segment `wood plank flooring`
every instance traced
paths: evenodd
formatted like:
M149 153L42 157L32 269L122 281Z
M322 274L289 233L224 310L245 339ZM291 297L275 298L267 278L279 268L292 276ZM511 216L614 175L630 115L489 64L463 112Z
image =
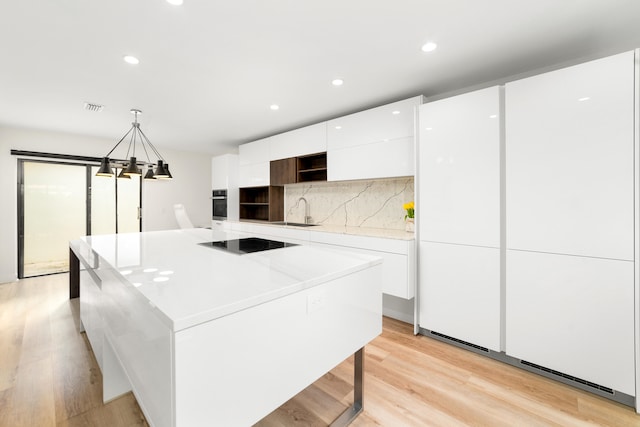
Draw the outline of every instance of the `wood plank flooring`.
M365 370L365 410L352 425L357 426L568 426L640 426L640 417L630 408L516 368L422 336L413 336L411 325L385 318L383 334L366 347ZM147 424L134 396L130 393L107 404L102 403L102 377L84 334L79 333L78 300L68 301L68 275L60 274L0 285L0 427L96 426L100 427L143 426ZM257 426L325 426L348 406L352 398L353 360L349 358L260 422Z

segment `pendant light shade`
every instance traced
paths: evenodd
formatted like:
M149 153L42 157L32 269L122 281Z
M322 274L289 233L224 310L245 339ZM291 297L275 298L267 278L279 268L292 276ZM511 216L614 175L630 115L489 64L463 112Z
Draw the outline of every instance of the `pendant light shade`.
M154 177L158 179L164 179L168 178L168 174L165 168L164 163L162 160L158 160L157 167L155 172Z
M131 176L139 176L143 175L141 170L138 166L136 157L131 157L128 165L124 171L124 175Z
M108 157L104 157L101 162L100 167L97 173L96 172L96 176L101 176L110 177L114 176L114 172L110 165L110 160Z
M145 180L150 180L155 179L154 173L153 169L151 165L150 166L149 164L148 169L144 177Z
M165 163L164 167L167 174L167 177L164 179L169 179L169 180L173 179L172 175L169 169L169 164Z
M131 179L131 177L130 176L125 174L125 168L122 168L120 172L117 177L119 179Z
M145 175L144 179L153 179L157 178L166 179L171 179L172 177L164 163L164 159L142 131L138 122L137 118L141 111L133 108L130 112L136 116L130 129L116 144L106 156L102 158L100 167L95 176L105 176L110 177L114 175L112 167L122 168L122 171L118 174L118 178L128 178L142 175L142 169L146 165L148 169ZM109 157L114 151L128 136L129 138L129 145L124 158L130 160L114 160ZM146 161L138 161L136 155L136 147L140 145L146 157ZM156 157L157 161L157 169L153 171L154 162L149 157L150 153Z

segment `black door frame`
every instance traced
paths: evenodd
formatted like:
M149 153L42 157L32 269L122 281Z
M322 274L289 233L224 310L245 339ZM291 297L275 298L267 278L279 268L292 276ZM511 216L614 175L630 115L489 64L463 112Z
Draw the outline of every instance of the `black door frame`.
M84 167L86 171L85 188L85 200L86 218L85 231L86 235L91 235L91 194L92 188L91 184L92 172L92 167L99 166L100 159L96 158L77 156L63 155L48 153L26 152L22 151L12 150L11 154L29 157L38 157L38 159L18 158L17 161L17 232L18 230L17 243L18 279L24 279L24 169L24 162L31 162L36 163L59 164L73 166ZM118 201L118 180L115 178L115 229L118 234L118 221L117 217ZM142 207L142 179L140 179L139 188L139 206ZM138 214L139 231L142 231L142 216ZM45 158L71 160L77 160L75 161L47 160ZM58 273L47 273L46 275Z

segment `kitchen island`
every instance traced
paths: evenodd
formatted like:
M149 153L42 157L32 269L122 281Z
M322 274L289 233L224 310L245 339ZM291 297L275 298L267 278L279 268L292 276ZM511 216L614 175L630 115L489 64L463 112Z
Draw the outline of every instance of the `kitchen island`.
M81 320L103 374L103 398L106 402L132 389L150 424L154 426L246 426L254 424L352 354L356 354L354 405L337 422L348 423L362 408L362 348L381 332L381 260L375 257L304 245L284 245L277 249L241 254L230 251L239 247L237 242L249 235L200 229L84 237L70 243L71 252L79 261L80 310Z

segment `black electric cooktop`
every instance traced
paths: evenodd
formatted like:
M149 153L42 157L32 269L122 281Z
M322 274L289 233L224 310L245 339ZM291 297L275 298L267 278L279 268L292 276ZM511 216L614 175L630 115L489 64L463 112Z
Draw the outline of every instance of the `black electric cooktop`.
M249 238L246 238L230 240L199 243L201 245L227 251L238 254L243 254L263 251L293 246L296 246L296 244L284 242L253 237Z

